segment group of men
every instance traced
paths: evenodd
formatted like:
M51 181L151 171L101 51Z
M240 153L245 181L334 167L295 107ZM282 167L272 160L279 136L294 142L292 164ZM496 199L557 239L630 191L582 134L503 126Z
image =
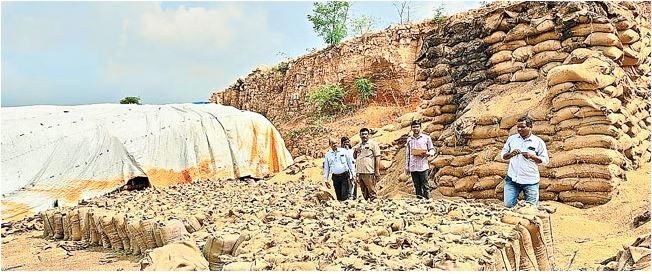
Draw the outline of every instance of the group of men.
M324 161L324 181L327 188L331 187L327 180L332 177L333 186L338 200L357 199L357 184L365 200L374 200L376 196L376 184L379 179L380 160L381 154L378 144L369 138L370 132L368 128L363 128L359 131L361 142L352 148L348 137L342 137L339 142L335 139L329 139L330 150L326 153ZM525 116L517 120L517 134L510 135L504 145L500 155L503 160L509 160L508 170L504 182L504 205L509 208L516 205L519 194L523 191L526 203L536 207L539 201L539 189L540 175L537 164L549 164L549 158L546 146L542 139L532 133L532 121L529 117ZM428 179L430 170L428 157L434 156L436 151L430 136L422 133L420 121L412 121L410 134L406 141L405 168L406 175L411 175L417 199L430 199L430 190Z

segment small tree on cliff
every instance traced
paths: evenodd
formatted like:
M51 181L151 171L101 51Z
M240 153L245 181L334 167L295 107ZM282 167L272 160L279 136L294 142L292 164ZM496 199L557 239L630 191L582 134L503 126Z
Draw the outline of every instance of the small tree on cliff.
M136 104L140 105L141 104L140 100L142 100L138 97L128 96L120 100L120 104Z
M313 15L307 15L308 20L312 22L314 31L323 38L326 43L331 46L338 44L347 34L347 26L346 26L349 9L351 4L349 2L339 1L330 1L326 2L315 2L313 5Z
M357 18L352 18L350 21L350 27L354 35L362 35L371 31L375 26L377 20L374 18L370 16L366 15L363 15Z

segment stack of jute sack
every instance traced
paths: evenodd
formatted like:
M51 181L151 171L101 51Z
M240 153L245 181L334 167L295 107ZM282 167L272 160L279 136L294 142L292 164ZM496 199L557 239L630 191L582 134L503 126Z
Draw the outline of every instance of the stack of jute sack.
M76 208L60 208L40 213L44 220L46 237L61 240L81 241L144 256L142 263L144 269L161 269L262 270L516 270L524 269L554 270L553 243L549 212L529 207L519 207L508 210L499 205L442 200L420 201L413 199L386 199L369 202L362 200L340 202L332 199L318 199L321 182L290 182L278 183L248 180L244 181L204 182L161 189L148 189L141 192L123 192L91 200ZM191 216L200 215L200 228L186 221ZM183 214L176 208L182 208L195 214Z
M600 271L634 271L639 270L648 271L650 270L651 254L650 240L651 236L649 235L642 235L635 240L631 245L625 246L614 256L601 262L597 270Z
M452 93L446 95L456 112L446 116L440 114L441 107L430 107L431 98L425 98L420 109L401 117L400 125L407 128L413 119L447 119L446 123L435 128L429 124L423 129L434 138L440 154L430 161L434 175L430 184L444 195L475 199L502 198L502 182L507 170L507 162L500 159L500 150L509 135L516 133L515 125L518 118L527 115L534 120L533 132L548 144L551 165L541 167L541 199L559 201L582 207L603 204L610 200L627 169L636 168L643 162L650 161L649 68L649 4L607 3L602 6L592 2L512 2L491 4L481 10L484 24L467 35L477 35L466 39L481 39L485 44L479 52L487 55L485 75L495 83L475 92L462 94L455 93L465 84L453 80L445 81ZM431 87L441 79L453 78L435 68L446 68L445 72L454 71L455 67L440 59L436 53L448 50L444 41L459 34L433 31L425 38L422 59L417 62L422 73L417 75L417 80L423 79L427 94L438 90ZM410 179L405 175L399 184ZM435 116L426 118L432 112Z

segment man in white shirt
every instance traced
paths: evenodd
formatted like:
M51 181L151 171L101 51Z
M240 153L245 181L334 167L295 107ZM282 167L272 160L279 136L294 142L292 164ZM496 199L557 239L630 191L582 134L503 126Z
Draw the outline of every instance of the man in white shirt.
M510 208L516 205L519 193L523 191L526 203L534 206L538 206L539 196L539 190L540 174L537 164L547 165L549 161L548 151L543 140L531 133L532 121L529 117L525 116L518 119L517 124L517 128L518 134L511 135L507 140L501 152L501 156L503 160L509 160L508 171L504 183L504 203L506 207Z
M355 158L353 155L353 150L348 137L344 136L342 137L341 138L341 146L339 147L346 149L348 152L350 157L352 158L354 166L355 166ZM355 182L355 180L349 180L348 189L348 199L353 200L357 199L357 188Z
M336 194L337 200L342 201L347 199L349 195L348 185L348 181L353 179L355 176L355 171L352 158L346 149L338 147L339 143L338 140L330 138L329 141L330 149L326 154L324 160L324 181L327 188L331 188L328 182L328 178L332 173L333 186Z

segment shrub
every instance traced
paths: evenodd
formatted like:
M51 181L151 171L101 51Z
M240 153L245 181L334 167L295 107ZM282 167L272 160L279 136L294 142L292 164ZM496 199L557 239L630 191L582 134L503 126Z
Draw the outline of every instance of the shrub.
M282 61L284 62L281 62L276 66L272 68L273 71L281 73L282 75L286 75L287 70L288 72L289 66L289 62Z
M319 117L333 115L340 112L346 108L344 102L344 98L346 95L346 91L341 86L337 85L323 85L311 90L308 97L308 101L317 105L317 113Z
M140 105L141 104L140 100L142 100L138 97L128 96L120 100L120 104L136 104Z
M359 94L360 94L361 104L362 106L366 105L370 97L375 96L375 87L371 80L370 80L366 78L362 77L355 80L355 87Z

